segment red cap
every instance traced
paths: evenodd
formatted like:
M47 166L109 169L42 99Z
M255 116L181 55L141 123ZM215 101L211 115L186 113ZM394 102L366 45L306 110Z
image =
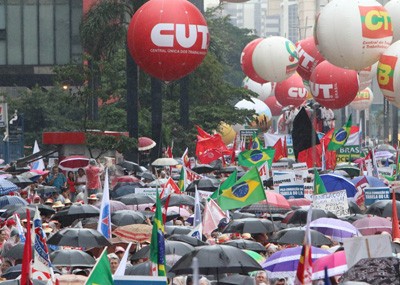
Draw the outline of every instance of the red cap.
M6 221L6 225L9 226L15 226L16 224L15 220L13 219L9 219Z

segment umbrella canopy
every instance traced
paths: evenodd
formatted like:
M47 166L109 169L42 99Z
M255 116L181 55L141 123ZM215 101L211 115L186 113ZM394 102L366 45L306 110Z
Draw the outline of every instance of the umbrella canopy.
M266 192L265 190L266 198L266 199L254 204L247 206L242 209L243 212L260 213L271 212L275 213L280 212L287 212L291 210L291 207L286 198L282 195L278 193L273 191L267 190Z
M23 259L24 251L24 244L20 243L18 243L12 247L7 251L3 254L3 252L2 251L2 256L5 258L9 258L15 260L21 260Z
M70 227L75 227L86 228L97 229L99 221L99 217L91 217L87 218L84 218L78 219L73 222ZM111 228L112 230L116 229L116 227L115 225L111 223Z
M128 205L137 205L144 204L155 203L155 199L154 197L139 193L132 193L130 194L129 194L116 198L116 200L120 201L125 204Z
M96 230L84 228L64 228L57 232L48 239L47 243L50 244L62 246L81 247L89 248L93 247L97 247L110 246L111 244L101 233Z
M155 147L157 143L150 138L146 137L139 137L138 140L138 150L141 151L146 151L151 149Z
M373 217L367 217L357 220L353 222L353 226L354 226L360 231L362 235L373 235L379 232L381 232L385 231L390 233L391 235L392 231L392 225L391 221L385 218L375 216Z
M265 262L266 258L267 257L265 257L259 253L256 252L251 250L242 249L242 251L249 255L250 256L255 260L261 265Z
M238 273L245 274L253 271L262 270L261 266L252 258L247 254L239 249L231 246L223 245L213 245L209 246L203 246L195 248L192 252L186 254L169 270L177 275L188 274L192 273L191 265L194 257L196 257L198 261L200 274L211 275L216 275L224 273Z
M255 218L256 216L255 214L251 213L246 213L236 212L236 211L231 214L232 219L236 219L251 218Z
M256 252L266 252L266 248L260 243L254 241L242 239L234 239L236 240L231 240L224 243L226 245L228 245L236 247L236 248L250 250Z
M343 275L340 282L353 281L366 282L367 284L392 285L400 285L400 272L399 268L400 264L400 259L393 257L384 257L380 258L368 258L360 260L345 273Z
M220 185L220 181L214 178L205 178L197 180L196 180L189 184L187 188L186 189L187 192L194 192L197 185L197 189L200 190L213 192L218 189L219 185Z
M151 165L155 167L161 167L170 166L174 166L179 164L179 162L172 158L169 158L165 157L163 158L159 158L154 161L153 161Z
M350 214L362 214L363 212L355 202L353 201L348 200L348 202L349 210Z
M207 245L207 243L200 240L196 238L186 235L179 234L175 234L168 237L167 240L179 241L184 242L194 247L200 246Z
M292 208L294 207L298 207L307 206L311 205L311 201L309 199L303 198L296 198L292 199L287 199L287 200L289 204Z
M111 187L114 188L114 187L117 183L128 182L138 182L142 181L138 178L132 175L125 175L123 176L117 176L113 179L111 183Z
M11 196L8 195L0 197L0 208L2 208L7 205L19 205L21 206L28 205L28 204L25 200L20 197L16 196Z
M21 174L21 176L25 178L30 179L32 181L36 182L42 175L36 172L30 171L28 171Z
M310 228L314 229L327 236L330 236L334 241L341 242L346 238L350 238L354 236L359 236L361 235L356 227L348 222L337 219L329 218L320 218L315 220L310 223Z
M387 186L383 181L378 178L371 176L357 176L359 177L354 177L351 181L355 186L359 181L365 177L366 178L368 183L370 187L385 187Z
M320 176L324 184L327 191L328 192L332 192L340 190L346 190L347 196L348 197L354 197L357 192L357 191L353 183L345 178L341 176L333 174L324 174Z
M190 233L192 230L192 228L183 226L165 226L165 234L169 236L171 235L178 234L182 234L184 235Z
M56 213L52 218L52 219L57 220L61 223L63 227L71 225L76 219L99 216L100 212L98 208L94 206L90 205L77 203L72 205L68 208L64 210L62 210Z
M114 200L110 200L110 212L113 213L117 211L124 210L128 210L128 206L124 203L120 201ZM95 204L96 207L100 209L101 205L101 202L99 202Z
M84 156L75 155L73 156L69 156L62 160L59 164L59 168L63 171L67 172L68 171L76 171L80 168L84 168L84 167L88 166L89 162L89 158Z
M393 214L392 209L393 202L391 200L390 202L386 204L384 208L382 213L382 217L392 217ZM400 217L400 201L396 201L395 203L396 203L397 212L397 216Z
M7 209L3 214L2 212L1 217L6 219L10 217L14 214L18 214L21 220L26 218L26 210L29 209L31 216L31 218L32 220L35 212L35 209L28 206L22 206L22 207L18 205L10 205L9 209Z
M19 189L19 187L10 181L5 179L0 179L0 196L9 194L10 193Z
M302 246L297 246L299 247L290 248L282 250L272 254L265 262L262 266L264 270L266 270L269 278L285 278L289 277L291 278L295 277L301 254ZM314 261L319 258L330 254L330 252L316 247L312 247L311 252L313 262Z
M150 241L151 237L152 226L145 224L132 224L134 225L129 225L121 226L114 230L113 233L114 235L123 239L130 242L138 242L142 243L146 241Z
M273 222L267 219L249 218L244 218L246 219L241 219L233 220L227 225L223 231L225 233L249 233L253 234L258 233L269 233L274 232L277 228L275 227Z
M271 236L270 240L275 242L279 244L293 244L302 245L304 242L305 230L301 229L287 228L289 229L284 229L277 232ZM332 241L320 232L314 230L310 230L311 236L311 244L314 246L331 245Z
M327 267L327 272L329 277L341 275L348 270L345 252L343 251L339 251L332 254L324 256L318 259L312 264L313 268L313 272L312 279L315 280L319 279L323 279L325 275L325 267Z
M5 179L13 183L19 187L22 188L24 188L34 183L32 180L25 177L21 175L16 175Z
M192 246L184 242L168 240L165 240L165 253L166 255L171 254L182 256L188 253L193 251L195 248ZM143 247L138 251L133 254L131 258L133 260L137 260L143 258L148 258L150 254L150 246L146 246L144 247Z
M178 206L183 205L194 206L195 201L194 197L184 194L171 194L170 197L168 206ZM163 197L165 198L161 199L161 204L164 205L167 199L167 197Z
M35 189L37 194L41 196L42 198L55 193L59 193L62 191L56 187L52 186L39 185L38 188Z
M254 278L249 276L237 274L231 274L233 275L229 275L219 280L218 284L221 285L248 285L255 284L255 282Z
M142 169L139 164L129 161L124 160L124 161L121 162L116 165L118 165L130 172L133 172L138 173L143 172Z
M16 278L19 276L20 276L22 268L22 264L17 264L19 265L9 267L9 268L0 276L7 279L8 280L18 279Z
M390 208L392 205L392 200L390 199L387 200L378 200L368 206L368 208L366 212L366 214L372 215L381 216L383 215L383 211L386 206L390 203Z
M377 159L388 159L394 156L394 153L393 153L389 151L376 151L374 155L374 158Z
M156 180L157 177L153 174L150 172L141 172L143 173L139 173L136 175L144 179L152 181Z
M396 149L392 146L388 144L380 144L382 145L378 145L376 149L378 151L388 151L394 153L396 152Z
M146 276L150 276L152 271L151 270L152 266L152 262L151 261L147 261L133 266L127 266L125 271L125 275L133 275ZM173 276L173 274L169 273L171 267L168 265L166 265L167 276L168 278L172 278Z
M209 173L215 171L216 169L212 166L208 164L198 164L192 168L193 171L199 174L205 173Z
M133 224L141 224L145 222L146 218L143 214L137 211L131 210L122 210L114 212L111 216L111 222L117 226L123 226Z
M92 267L95 265L96 261L92 256L81 250L69 249L67 250L59 250L55 251L50 254L50 258L53 266L68 266L81 267L79 266L86 267Z
M360 168L354 165L350 164L341 164L343 165L338 165L336 168L336 170L341 170L345 171L348 175L348 176L353 177L360 175Z
M351 215L339 218L342 220L347 221L351 223L352 223L357 220L367 217L367 215L363 214L355 214Z
M296 224L305 225L307 221L307 218L308 210L304 209L298 209L288 213L282 222L288 224ZM319 218L326 217L333 218L337 218L337 216L331 212L319 209L312 208L314 209L310 210L312 211L312 215L311 220L315 220Z
M143 188L144 186L145 185L141 182L119 182L121 183L117 183L114 187L112 191L110 191L110 197L113 199L129 194L135 193L135 189L138 188Z

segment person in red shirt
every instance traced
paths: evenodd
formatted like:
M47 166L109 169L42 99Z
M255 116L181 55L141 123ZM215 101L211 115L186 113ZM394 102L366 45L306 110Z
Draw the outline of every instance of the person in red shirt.
M100 177L102 173L102 168L98 167L95 159L89 159L89 164L85 169L87 181L86 186L87 191L87 195L89 196L93 194L97 194L97 193L101 188L101 184Z
M75 200L76 195L75 180L75 176L73 172L72 171L68 171L67 178L67 184L69 191L70 195L70 199L73 203Z

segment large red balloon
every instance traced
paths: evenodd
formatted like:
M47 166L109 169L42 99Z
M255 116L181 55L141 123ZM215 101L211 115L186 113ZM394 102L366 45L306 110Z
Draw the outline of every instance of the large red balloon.
M345 107L353 101L357 94L359 87L358 75L356 71L338 67L326 61L324 61L317 66L310 77L310 86L311 92L316 101L327 108L334 109L339 109Z
M259 38L252 41L246 45L242 52L241 57L241 66L243 71L249 78L258 83L263 84L268 82L259 76L254 69L252 61L252 58L253 52L258 43L260 43L263 39L264 38Z
M282 109L282 105L277 101L275 96L270 96L264 100L264 102L270 109L272 116L279 116L281 113Z
M283 81L276 83L275 90L275 96L277 101L283 106L287 106L292 105L296 107L300 106L306 99L308 92L304 85L302 78L296 73L287 79Z
M134 15L131 20L128 30L127 39L129 51L136 62L145 72L155 77L165 81L169 81L176 80L183 77L191 72L199 66L206 55L209 43L209 34L206 20L198 9L188 1L184 0L150 0L142 6Z
M299 60L299 64L297 68L298 73L303 79L308 81L313 71L318 64L325 60L323 56L319 52L315 44L314 37L309 37L296 43Z

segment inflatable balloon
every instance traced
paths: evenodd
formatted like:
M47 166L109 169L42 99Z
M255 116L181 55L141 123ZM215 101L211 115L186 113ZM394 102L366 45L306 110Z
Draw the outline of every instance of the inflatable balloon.
M377 62L381 54L390 46L393 36L392 24L390 16L384 7L374 0L332 0L321 11L316 19L314 36L317 47L324 58L333 64L340 67L349 69L360 70L369 66Z
M290 77L295 72L298 65L298 58L295 46L291 41L283 37L272 36L262 40L256 45L252 57L252 63L255 71L259 76L265 80L273 82L280 82Z
M358 71L359 81L359 91L361 91L365 89L371 85L373 77L376 75L378 63L376 63L371 66Z
M224 123L226 122L221 122L218 127L217 130L218 132L221 136L224 143L224 144L228 145L228 144L232 143L235 138L236 134L235 130L233 129L231 125Z
M393 43L399 40L400 40L400 0L392 0L387 3L384 6L390 16L392 21L393 31Z
M275 90L275 96L277 101L283 106L287 106L292 105L296 107L300 106L306 99L308 92L303 83L303 81L299 74L296 73L287 79L283 81L276 83Z
M333 65L327 61L324 61L317 66L310 77L310 86L312 94L317 102L326 108L337 109L344 107L351 103L357 94L359 87L357 71L344 69Z
M243 81L243 86L244 88L252 91L258 94L258 97L256 97L262 101L263 101L269 96L271 95L272 90L272 86L270 82L269 83L261 84L256 82L252 80L248 77L246 77Z
M277 101L275 96L270 96L264 100L264 102L269 108L271 112L272 116L278 116L281 114L282 110L282 105Z
M251 128L257 128L261 130L262 132L266 132L268 130L272 123L271 119L272 115L270 110L266 104L260 100L256 98L251 98L251 100L246 100L244 99L238 102L235 106L235 107L239 109L254 110L256 114L253 119L249 119L248 126Z
M200 65L207 53L209 42L209 34L206 20L198 9L188 1L184 0L150 0L139 8L132 18L128 29L127 40L129 51L139 67L149 74L164 81L169 81L176 80L183 77L193 71Z
M370 88L366 88L365 90L359 91L354 99L350 104L350 108L351 107L356 110L360 111L368 109L372 103L373 99L373 93L371 89Z
M242 70L244 73L246 75L251 79L256 82L261 84L269 82L260 77L256 72L253 67L252 58L254 50L258 43L260 43L263 39L264 38L259 38L252 41L248 44L245 47L242 52L241 57L241 64Z
M378 63L377 72L377 79L380 89L387 100L399 108L400 106L400 59L400 41L397 41L389 47L381 57Z
M304 80L308 81L310 77L312 72L318 64L325 60L318 50L315 44L314 37L309 37L296 43L298 57L299 59L299 64L297 68L297 72Z

